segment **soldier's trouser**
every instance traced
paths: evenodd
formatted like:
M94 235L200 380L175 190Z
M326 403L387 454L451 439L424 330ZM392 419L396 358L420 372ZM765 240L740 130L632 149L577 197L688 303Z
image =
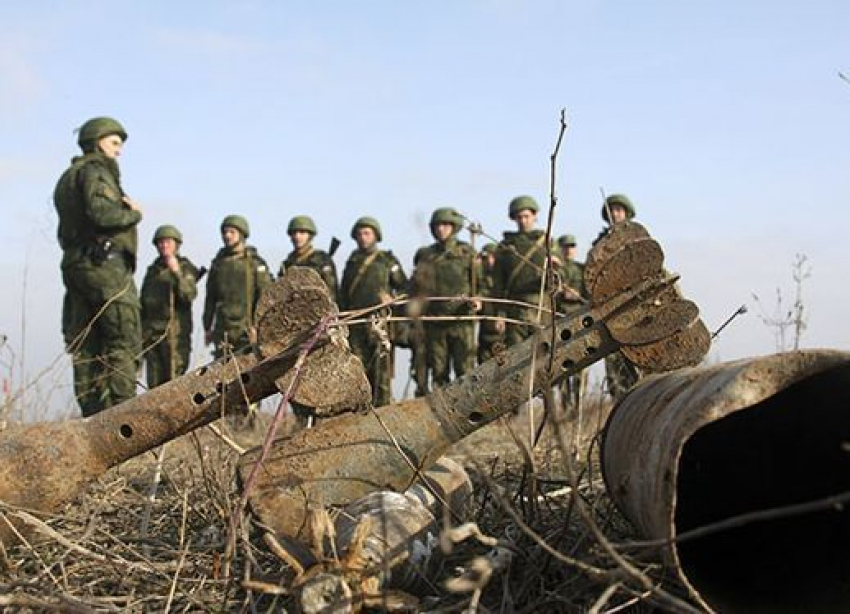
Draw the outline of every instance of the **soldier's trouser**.
M435 386L442 386L449 383L451 370L456 377L460 377L474 368L475 351L474 342L474 326L472 322L426 322L427 347L433 373L433 381Z
M506 309L507 316L511 319L526 322L526 325L509 323L506 324L505 337L505 346L510 347L528 338L535 332L538 315L538 311L536 307L525 307L518 305L509 305ZM519 296L509 297L513 300L522 301L536 306L538 299L537 295L521 295ZM544 311L541 315L541 325L547 325L551 319L550 313ZM549 309L548 299L543 304L544 308Z
M622 353L618 351L605 357L606 379L607 386L610 394L614 400L618 399L637 383L639 376L637 369Z
M164 332L158 335L148 335L145 340L145 358L146 378L148 389L153 388L169 381L174 377L182 375L187 371L191 349L190 338L184 335L176 340L175 347L172 349L168 334Z
M496 333L489 333L487 334L479 334L478 340L477 353L478 364L482 364L494 356L495 350L495 346L499 343L504 343L503 336Z
M219 359L226 355L232 354L250 345L250 340L246 330L238 330L234 329L225 331L215 330L213 336L213 355L215 359Z
M562 402L567 420L577 417L584 390L586 386L587 374L587 370L583 370L575 374L565 377L560 384L560 390Z
M123 259L111 258L98 265L83 259L62 270L67 293L65 298L63 318L63 329L67 349L73 356L74 385L76 398L84 416L89 416L136 396L136 376L141 348L140 309L138 294L133 278Z
M349 342L352 352L362 361L372 390L373 404L376 408L392 402L391 386L392 378L392 347L388 352L383 349L378 338L370 334L368 325L364 324L349 326Z

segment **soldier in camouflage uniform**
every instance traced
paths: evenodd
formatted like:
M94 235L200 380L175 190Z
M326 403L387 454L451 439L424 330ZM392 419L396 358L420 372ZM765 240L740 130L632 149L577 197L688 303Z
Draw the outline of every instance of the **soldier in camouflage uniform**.
M408 280L398 260L392 252L378 249L378 244L382 239L381 228L377 220L371 217L361 217L355 222L350 235L356 241L358 248L352 252L345 266L339 298L339 305L341 310L359 310L383 303L407 287ZM391 388L393 365L393 349L388 328L385 332L386 336L382 339L375 329L379 320L375 313L371 323L349 326L349 340L352 351L359 357L365 368L373 393L373 404L377 407L389 404L392 400Z
M451 301L427 301L425 314L429 316L471 316L480 306L469 299L476 281L475 251L469 244L458 240L456 236L462 226L461 216L453 208L439 208L431 215L430 230L437 242L427 247L420 248L415 255L411 294L420 297L459 297ZM473 321L425 321L425 328L428 359L435 387L449 384L451 370L458 378L473 369L475 360L474 327Z
M484 319L479 322L478 335L478 363L481 364L493 357L496 344L504 344L504 336L495 320L491 319ZM494 243L489 243L483 247L479 255L481 285L479 289L479 294L486 297L494 297L494 279L495 257L498 246ZM495 303L484 302L480 314L484 316L496 317L499 313Z
M203 322L206 344L214 344L214 357L219 358L230 352L238 350L255 341L254 315L257 302L262 292L272 281L266 261L259 255L254 247L246 245L245 241L250 234L247 219L238 215L229 215L222 221L221 230L224 246L214 258L208 274Z
M636 366L619 351L609 355L605 358L606 376L606 382L609 393L614 400L618 399L637 383L640 376ZM602 218L610 226L601 231L594 244L606 235L609 229L617 224L633 219L636 214L636 210L628 197L622 194L612 194L606 198L601 211Z
M561 276L562 291L559 309L568 314L581 310L587 303L588 296L584 284L584 264L576 260L577 252L577 244L575 236L567 234L560 237L558 241L562 259ZM574 416L578 411L586 381L586 371L582 371L563 379L560 388L562 397L568 416Z
M98 117L88 121L79 129L78 142L84 155L75 158L59 180L55 189L54 200L59 219L58 238L63 254L61 267L66 293L63 306L63 334L67 349L73 356L74 388L83 416L89 416L133 397L136 392L136 376L141 348L139 296L133 279L137 252L137 226L142 217L141 209L122 190L117 159L128 136L121 124L112 118Z
M504 237L497 250L494 271L494 295L499 298L519 301L537 305L547 252L545 241L545 231L535 228L539 208L535 200L528 196L519 196L511 200L509 207L509 217L516 222L518 231L514 232L505 232ZM536 322L536 309L517 305L507 305L498 307L500 315L516 320ZM505 329L505 344L511 346L530 336L534 330L531 326L508 323L500 323ZM553 255L553 260L556 266L560 266L560 259ZM552 254L558 253L552 248Z
M327 253L314 247L312 242L317 233L317 228L311 217L302 215L293 217L288 224L287 231L293 246L293 250L280 265L278 276L282 276L288 268L296 266L308 267L317 271L328 287L333 300L337 301L338 286L336 269L332 257Z
M197 296L197 285L198 271L191 261L178 253L183 240L180 231L172 225L163 225L156 230L152 241L159 255L148 268L141 289L142 336L145 355L148 389L154 388L185 373L188 367L191 348L192 316L192 303Z

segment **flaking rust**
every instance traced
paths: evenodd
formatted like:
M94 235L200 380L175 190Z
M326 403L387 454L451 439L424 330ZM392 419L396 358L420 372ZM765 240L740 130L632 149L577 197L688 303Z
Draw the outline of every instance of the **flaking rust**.
M335 316L336 309L318 275L309 269L297 268L268 289L258 310L258 345L246 352L233 355L199 368L166 384L89 418L56 423L42 423L9 428L0 434L0 499L9 505L36 511L55 511L83 491L88 484L112 467L215 420L226 414L244 412L248 405L278 392L277 381L293 367L301 350L300 345L322 318ZM334 403L354 407L363 406L363 394L368 400L368 382L358 363L350 361L344 338L326 336L316 345L317 349L336 347L334 354L326 354L320 372L331 368L326 363L329 355L341 363L340 371L346 373L346 384ZM8 522L0 522L0 540L7 545L17 539ZM308 371L312 368L309 356L304 363Z
M345 506L376 490L405 491L419 472L432 466L448 447L526 401L531 388L536 394L568 374L576 373L618 349L633 350L640 366L651 370L662 360L666 369L699 364L709 348L709 334L699 318L696 306L682 298L675 285L677 278L663 269L663 251L642 226L629 221L615 226L590 252L588 277L592 303L574 315L558 317L555 323L449 385L419 399L386 406L364 414L341 415L275 443L249 496L252 511L283 540L304 540L309 513L327 506ZM259 450L247 452L240 461L239 474L245 480L258 460Z

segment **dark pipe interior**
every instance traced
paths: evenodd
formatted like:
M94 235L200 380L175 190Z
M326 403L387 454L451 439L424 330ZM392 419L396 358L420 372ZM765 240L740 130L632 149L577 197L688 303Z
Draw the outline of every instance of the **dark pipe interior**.
M850 491L850 366L842 366L808 377L765 401L702 428L685 444L679 470L675 521L677 534L744 513L817 500ZM850 611L850 503L841 510L833 509L782 519L766 520L678 544L678 548L684 573L704 599L721 612Z

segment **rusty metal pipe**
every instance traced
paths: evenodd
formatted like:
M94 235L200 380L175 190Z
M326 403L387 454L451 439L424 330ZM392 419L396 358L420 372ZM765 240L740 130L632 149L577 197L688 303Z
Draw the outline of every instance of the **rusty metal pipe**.
M261 362L253 353L245 353L217 361L89 418L63 422L41 423L12 427L0 433L0 498L4 503L33 510L48 511L57 509L82 491L84 487L111 467L217 419L226 413L245 411L248 402L254 402L277 392L275 380L295 363L298 347ZM6 544L14 542L14 532L0 519L0 541Z
M432 392L426 397L383 407L366 414L345 414L274 443L250 495L251 509L282 538L303 539L309 509L324 506L344 506L375 490L405 491L420 470L429 468L454 443L527 401L532 377L535 393L551 385L562 376L577 372L619 348L606 323L624 317L631 311L640 311L658 295L670 289L677 278L662 273L603 303L564 318L447 386ZM677 328L664 321L660 327L652 327L653 319L631 318L631 331L643 330L642 342L647 343L668 337ZM242 456L239 472L245 484L261 452L253 449Z
M614 501L641 533L659 549L662 560L687 589L693 599L706 609L726 612L781 611L846 611L850 600L850 512L842 505L821 504L850 493L850 353L826 350L807 350L749 359L708 367L687 369L647 379L625 396L608 419L602 449L604 478ZM807 508L798 505L815 502Z

